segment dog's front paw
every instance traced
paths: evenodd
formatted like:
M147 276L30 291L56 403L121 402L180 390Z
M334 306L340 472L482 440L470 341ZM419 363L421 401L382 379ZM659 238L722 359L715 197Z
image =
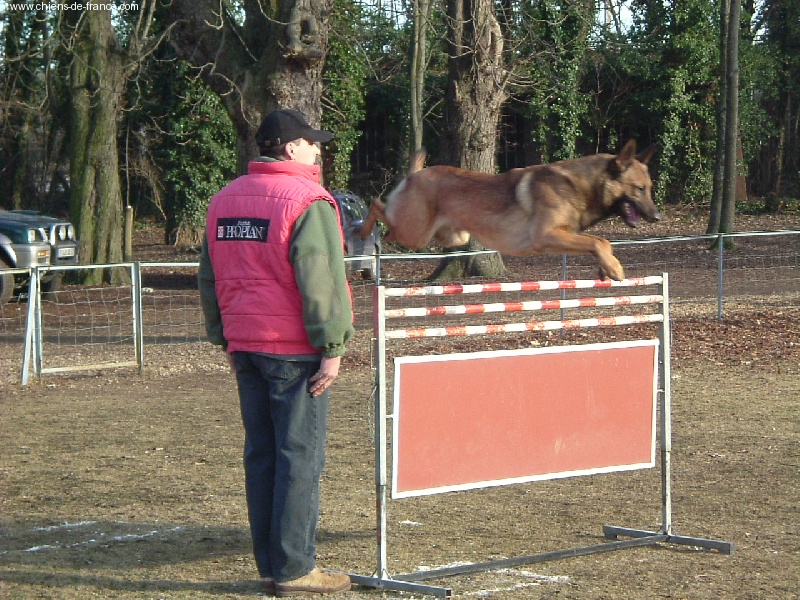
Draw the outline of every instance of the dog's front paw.
M623 268L617 260L615 265L607 265L605 268L600 266L599 273L599 279L604 280L609 280L622 281L625 277Z

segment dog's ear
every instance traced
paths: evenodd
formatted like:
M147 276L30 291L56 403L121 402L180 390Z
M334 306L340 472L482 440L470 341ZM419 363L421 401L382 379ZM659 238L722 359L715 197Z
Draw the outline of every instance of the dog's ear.
M647 164L652 157L659 148L659 146L657 143L653 143L647 148L636 156L636 159L643 164Z
M631 138L625 145L617 157L617 161L623 171L626 167L627 168L636 155L637 145L635 140Z
M635 158L636 150L636 141L631 138L625 145L619 154L610 160L608 167L609 171L614 174L618 174L627 169L631 164Z

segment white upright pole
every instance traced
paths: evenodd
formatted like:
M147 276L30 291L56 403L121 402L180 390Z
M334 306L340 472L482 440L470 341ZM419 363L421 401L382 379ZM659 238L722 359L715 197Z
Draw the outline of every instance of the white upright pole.
M135 358L140 374L144 372L144 350L143 331L144 327L143 320L142 295L141 272L141 265L139 260L131 264L132 286L132 309Z
M28 305L24 346L23 365L21 379L21 385L28 385L31 363L33 359L34 365L34 370L38 375L41 371L37 371L35 353L35 330L37 321L38 303L38 267L31 270L29 285L28 300Z
M376 347L376 386L377 390L375 406L375 455L376 471L375 475L376 489L377 524L377 565L376 576L380 579L388 579L387 526L388 480L387 453L387 404L386 365L385 310L385 286L375 286L374 291L374 331Z
M671 337L669 303L669 286L668 273L663 273L662 294L663 298L662 307L663 320L661 326L661 347L660 376L662 384L661 421L661 449L663 532L668 535L672 535L672 518L671 463L671 366L670 362L671 350Z

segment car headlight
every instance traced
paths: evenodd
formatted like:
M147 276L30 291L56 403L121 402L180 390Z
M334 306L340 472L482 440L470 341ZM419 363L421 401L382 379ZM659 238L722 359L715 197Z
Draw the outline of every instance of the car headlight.
M59 225L57 232L59 240L63 241L67 239L67 228L65 225L61 225L60 227Z
M69 224L67 230L68 228L68 234L67 232L68 237L71 241L75 239L75 230L73 225Z

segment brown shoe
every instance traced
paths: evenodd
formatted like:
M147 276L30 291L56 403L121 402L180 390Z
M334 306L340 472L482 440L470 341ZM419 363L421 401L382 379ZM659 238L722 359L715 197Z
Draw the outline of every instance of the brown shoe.
M261 578L261 588L264 593L268 595L275 596L276 592L276 583L272 577Z
M294 580L286 582L276 582L275 587L275 595L279 597L296 596L308 594L329 594L349 590L351 586L351 582L348 575L339 573L331 573L323 572L320 568L316 568L304 576Z

